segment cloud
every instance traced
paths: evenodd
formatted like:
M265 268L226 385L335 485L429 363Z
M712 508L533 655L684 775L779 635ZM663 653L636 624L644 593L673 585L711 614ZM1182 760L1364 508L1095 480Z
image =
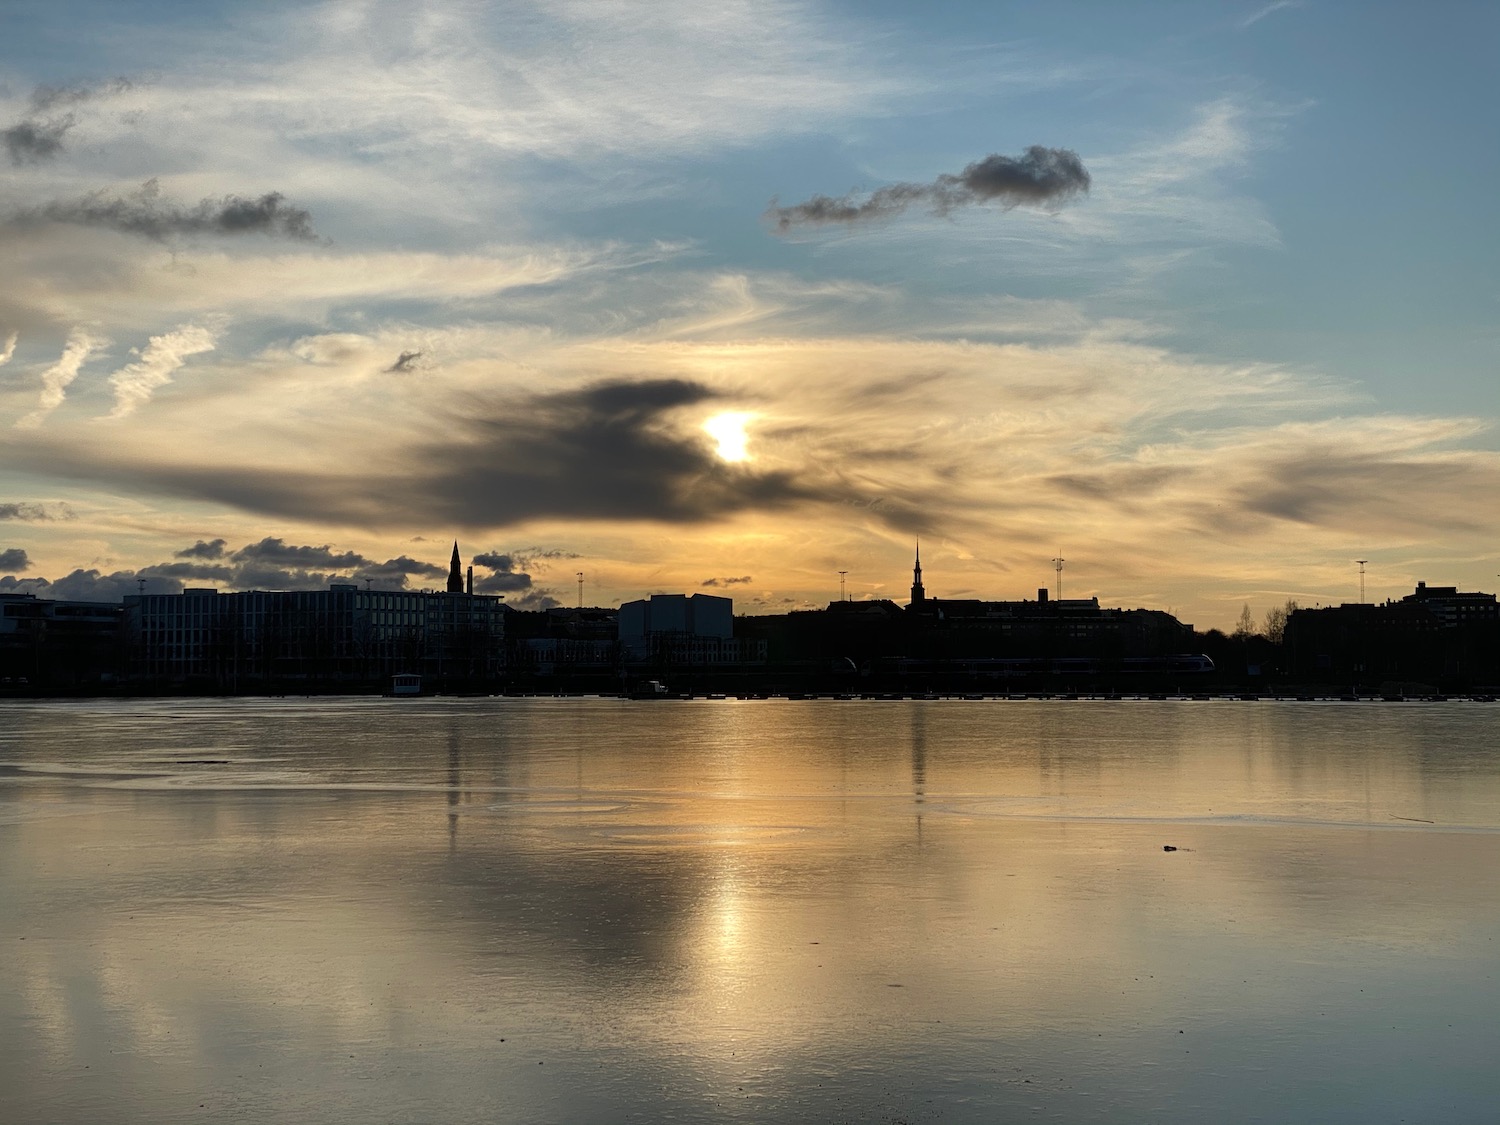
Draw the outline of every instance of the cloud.
M173 373L184 365L190 356L213 350L216 343L215 333L205 326L185 325L171 332L151 337L139 360L115 372L109 380L114 389L115 404L108 417L114 419L126 417L150 400L156 389L171 382Z
M385 369L387 373L407 372L413 369L414 361L422 356L423 351L403 351L392 365Z
M231 590L268 589L320 589L335 581L369 581L382 588L407 588L410 575L436 579L447 574L447 569L402 555L378 564L353 551L338 551L329 546L304 546L289 544L279 538L269 537L233 552L225 550L225 540L197 541L193 546L174 553L177 560L107 574L95 569L80 569L50 583L46 578L0 580L0 589L46 589L51 597L114 601L124 595L138 593L140 580L146 580L146 593L172 593L180 591L185 583L214 583ZM0 570L21 571L30 565L25 552L19 549L0 550Z
M52 584L46 579L41 577L27 578L17 578L11 575L2 575L0 579L0 592L19 593L36 595L47 589Z
M1237 26L1242 30L1247 29L1277 11L1300 6L1300 0L1273 0L1275 1L1258 9L1242 19Z
M47 597L57 599L119 603L126 596L142 592L150 594L176 594L181 592L184 584L176 577L148 574L144 571L124 570L106 574L97 569L79 569L46 585Z
M787 473L726 464L714 455L703 435L674 428L673 417L680 410L709 403L723 395L705 384L689 380L656 378L637 381L613 379L480 410L468 418L455 419L461 430L455 441L413 450L416 461L434 466L422 487L455 523L493 526L545 515L598 519L700 522L745 509L773 509L813 497Z
M360 565L352 577L359 581L369 580L376 583L389 584L405 587L409 577L413 576L436 579L447 577L448 568L413 559L403 555L381 563L367 562Z
M490 574L476 577L475 593L500 594L531 589L533 584L532 575L519 569L526 564L516 556L508 553L492 552L482 552L473 557L473 565L491 570Z
M70 332L62 354L57 362L42 372L40 377L42 386L37 408L17 421L16 428L31 429L39 427L46 418L63 403L66 397L66 389L76 377L83 364L94 350L106 346L108 342L79 327Z
M783 233L800 224L856 223L892 217L917 204L929 204L935 214L946 215L956 208L997 201L1006 209L1022 205L1058 205L1090 189L1091 177L1074 151L1033 145L1020 158L992 154L954 174L941 174L931 184L899 183L886 186L860 200L853 194L835 198L820 194L788 208L773 204L766 214Z
M41 163L60 155L64 148L63 138L77 123L77 116L70 112L41 121L37 115L122 93L132 88L132 83L122 78L107 83L64 86L38 86L33 93L30 103L31 115L0 132L0 137L13 163L17 165Z
M562 602L549 591L541 588L534 588L518 596L507 596L506 605L513 610L535 612L561 607Z
M711 578L704 580L699 584L703 587L725 587L743 584L748 584L753 581L752 576L735 577Z
M191 208L162 197L158 180L147 180L137 192L116 196L105 190L92 192L76 200L52 202L37 208L15 212L6 221L12 227L29 227L45 222L104 228L165 243L175 238L207 235L228 236L255 234L309 242L317 238L308 210L286 205L284 195L275 191L253 198L232 195L203 199Z
M485 594L506 594L533 588L533 580L529 573L496 572L482 576L477 576L475 582L475 592Z
M507 570L536 567L540 562L542 570L546 568L546 563L553 560L566 559L575 559L581 557L578 553L560 549L543 549L539 547L533 547L513 552L482 552L474 556L472 561L475 565L497 570Z
M536 547L517 552L482 552L473 556L474 565L490 569L492 573L476 577L474 592L507 596L507 605L516 610L535 611L558 607L562 604L549 590L535 585L531 571L540 563L543 570L547 560L580 558L577 553L559 549L541 549Z
M155 564L141 569L137 572L137 577L161 577L179 579L193 579L203 581L228 581L234 578L235 572L231 567L209 563L187 562Z
M563 391L502 399L475 399L437 419L445 436L390 446L380 464L356 469L327 460L319 467L291 469L271 458L238 464L201 457L195 462L143 447L128 453L123 445L108 451L75 446L48 459L55 471L107 475L116 485L127 479L152 490L228 504L242 510L303 520L395 528L437 522L458 527L500 527L538 518L705 523L749 511L782 511L802 503L837 499L847 494L797 482L791 471L722 462L700 429L676 416L723 397L703 383L680 379L610 379ZM14 461L21 449L0 449L0 460ZM38 445L27 456L45 457Z
M97 83L77 83L70 85L40 85L35 88L30 102L33 113L42 113L65 106L73 106L125 93L135 88L135 84L127 78L120 77L108 81Z
M19 334L15 332L11 332L4 339L3 344L0 344L0 365L6 364L13 358L18 341Z
M337 552L330 546L304 546L287 544L281 537L267 537L258 542L247 545L234 553L232 558L239 563L253 562L304 568L311 566L321 566L339 569L355 567L368 564L369 560L355 552Z
M19 165L40 163L53 158L63 151L63 136L77 123L75 117L69 114L48 122L24 120L0 132L0 137L13 164Z
M46 521L75 518L74 513L66 504L49 505L40 503L16 502L0 502L0 520L37 521Z
M226 540L222 538L217 538L211 541L198 540L191 546L174 553L174 557L181 559L194 559L217 560L226 556Z

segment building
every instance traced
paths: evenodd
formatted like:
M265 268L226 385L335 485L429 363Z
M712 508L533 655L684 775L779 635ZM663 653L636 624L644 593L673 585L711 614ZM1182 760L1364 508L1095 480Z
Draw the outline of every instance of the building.
M1500 684L1500 605L1493 594L1460 591L1455 587L1431 587L1420 581L1411 595L1377 604L1347 603L1332 607L1296 610L1289 615L1283 641L1289 671L1299 680L1375 688L1386 683L1419 683L1457 688Z
M617 609L605 607L553 607L545 610L509 612L506 621L509 671L513 677L534 677L561 682L589 678L595 690L613 686L619 663Z
M418 673L436 682L486 681L499 677L505 665L505 608L501 597L467 592L456 549L446 592L363 589L352 583L334 583L326 590L221 592L212 588L188 589L177 595L136 595L125 598L124 619L132 676L138 680L175 684L198 680L230 691L256 682L378 683L397 673Z
M1165 611L1101 607L1097 598L1052 599L1046 588L1038 589L1036 600L1002 601L934 598L926 595L919 552L915 562L911 599L905 613L910 623L905 646L911 655L930 658L1029 657L1069 656L1114 659L1164 656L1184 652L1194 644L1193 629Z
M119 604L41 599L32 594L0 593L0 686L65 689L112 681L122 664L121 630L123 610Z
M690 596L678 594L661 594L623 604L618 614L618 637L622 658L629 663L650 663L664 667L733 665L764 662L766 645L762 641L740 640L735 637L732 599L696 593Z

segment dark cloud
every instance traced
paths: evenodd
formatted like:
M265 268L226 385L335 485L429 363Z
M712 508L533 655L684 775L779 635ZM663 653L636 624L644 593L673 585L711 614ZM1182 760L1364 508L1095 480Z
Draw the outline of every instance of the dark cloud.
M66 504L56 504L50 505L38 503L16 502L0 503L0 520L37 521L46 521L77 518Z
M325 588L330 582L368 581L378 588L407 588L409 577L443 578L446 568L402 555L377 563L353 551L339 552L329 546L305 546L290 544L279 538L269 537L230 553L224 540L200 541L174 555L179 560L105 574L97 570L77 570L51 583L46 578L20 579L9 577L0 582L0 589L35 592L45 588L49 597L107 601L138 592L140 580L145 580L147 593L179 592L185 584L215 583L232 590L285 590ZM23 550L0 551L0 569L21 570L30 564Z
M474 589L476 593L493 594L504 594L533 589L533 579L529 573L519 572L496 572L483 576L476 576Z
M0 572L15 574L29 569L31 564L27 552L19 547L0 550Z
M532 576L520 568L526 564L514 554L494 552L484 552L475 555L472 561L475 566L488 569L492 573L476 577L475 593L504 594L533 588Z
M220 559L226 556L226 539L218 538L207 542L199 540L192 546L174 553L174 557L181 559L194 558L212 560Z
M137 573L137 577L155 577L203 581L229 581L235 577L237 571L233 567L208 563L180 562L156 564L141 569Z
M48 122L28 120L22 121L0 132L0 137L12 162L17 165L33 164L52 159L63 151L63 137L76 123L75 117L69 114Z
M749 508L779 508L810 496L786 474L727 464L714 454L706 438L695 431L685 434L672 426L674 412L719 398L711 388L686 380L658 379L637 382L609 381L486 410L459 423L461 430L453 443L414 451L416 463L433 466L422 490L440 500L451 521L470 526L493 525L549 515L593 519L643 519L695 523Z
M55 201L42 207L13 214L7 221L13 227L48 222L105 228L162 242L181 236L261 234L297 240L316 239L309 211L285 205L283 194L272 192L253 199L234 195L205 199L191 207L163 198L157 180L148 180L137 192L118 196L102 190L71 201Z
M1034 145L1018 158L992 154L954 174L942 174L929 184L897 183L884 187L861 199L852 194L839 197L817 195L800 204L780 208L774 201L766 214L783 233L798 224L854 223L896 216L915 204L927 204L935 214L946 215L956 208L996 201L1007 209L1022 205L1058 205L1089 189L1091 178L1075 151Z
M324 589L333 581L350 581L349 576L332 573L279 566L272 564L251 561L235 565L231 580L226 584L234 590L285 590Z
M148 574L144 571L123 570L105 574L96 569L76 569L69 574L52 582L46 587L47 597L62 600L80 600L118 603L126 596L143 592L151 594L180 594L184 584L175 577Z
M398 373L412 370L414 361L423 355L422 351L402 351L394 363L386 369L386 373Z
M482 552L473 556L472 561L474 565L501 571L511 571L515 565L515 558L510 554L491 552Z
M64 149L63 138L78 122L75 114L66 113L43 120L38 115L121 93L133 87L128 80L121 78L107 83L36 87L31 99L31 115L0 132L0 137L12 162L17 165L38 163L59 156Z
M232 557L234 561L242 563L252 562L305 569L310 566L321 566L337 569L351 568L369 564L369 560L354 552L336 552L329 546L302 546L288 544L280 537L267 537L256 543L250 544L235 552Z
M725 587L743 584L748 584L753 581L752 576L733 577L710 578L703 581L700 585L704 587Z
M47 589L51 584L47 579L40 577L20 579L10 575L2 575L0 579L0 592L30 594L36 595Z
M693 524L713 522L744 511L779 512L813 503L860 506L890 525L923 531L933 516L932 500L870 499L842 464L827 462L808 469L806 476L721 460L697 423L703 409L724 397L707 386L687 380L655 379L636 382L613 380L555 393L473 401L467 414L449 416L440 440L386 452L376 463L317 474L270 465L176 464L163 460L130 462L104 449L0 446L0 462L87 479L103 479L163 494L210 501L274 517L376 528L422 523L462 528L494 528L541 518ZM301 565L358 566L366 559L308 562Z
M447 568L413 559L404 555L380 563L366 562L357 569L352 577L359 581L369 580L383 586L393 584L404 588L410 576L429 578L446 578L448 572Z
M71 85L40 85L34 90L31 100L31 108L34 113L44 113L58 108L77 105L124 93L134 88L134 84L123 76L106 82L96 83L79 83Z
M1245 517L1260 516L1321 527L1362 527L1378 517L1388 526L1406 531L1469 533L1484 530L1485 522L1471 505L1434 503L1431 498L1487 494L1485 475L1493 489L1494 473L1482 474L1465 461L1408 459L1329 448L1266 459L1251 479L1228 490L1231 507L1214 514L1217 523L1232 522L1237 509L1241 530L1252 526Z
M531 590L518 597L507 597L506 605L512 609L523 611L543 611L559 607L563 604L548 591L540 588Z
M544 549L537 546L513 552L482 552L474 556L472 561L477 565L501 570L530 567L538 562L562 559L575 559L583 557L577 553L559 549Z

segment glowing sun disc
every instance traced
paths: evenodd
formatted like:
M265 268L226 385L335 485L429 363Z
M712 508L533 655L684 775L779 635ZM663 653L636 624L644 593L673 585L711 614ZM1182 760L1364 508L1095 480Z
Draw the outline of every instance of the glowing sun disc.
M715 416L704 422L703 428L717 443L717 455L723 460L729 462L747 461L749 457L747 449L748 437L745 430L746 423L754 416L744 412L727 412Z

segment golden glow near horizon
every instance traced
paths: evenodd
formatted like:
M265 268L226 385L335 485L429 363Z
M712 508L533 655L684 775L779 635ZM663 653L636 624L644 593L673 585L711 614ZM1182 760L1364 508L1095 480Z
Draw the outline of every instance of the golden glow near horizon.
M226 52L220 35L183 24L159 72L132 75L131 35L99 34L85 66L73 46L74 4L61 0L9 37L0 129L9 139L6 211L0 223L0 587L86 601L192 586L310 588L357 575L415 588L446 572L448 544L511 567L510 605L570 601L580 568L600 602L721 584L751 613L828 603L846 570L853 597L904 592L914 532L922 533L930 596L1018 599L1049 583L1061 542L1072 594L1230 629L1242 610L1354 599L1364 558L1370 601L1409 593L1417 581L1493 589L1500 509L1473 500L1500 491L1494 382L1482 347L1493 318L1468 222L1484 205L1423 211L1424 237L1371 240L1345 207L1328 223L1291 222L1319 196L1305 177L1251 175L1262 161L1336 168L1382 214L1413 214L1408 178L1361 174L1401 147L1388 122L1352 131L1340 113L1384 97L1422 100L1435 119L1474 108L1445 72L1418 80L1404 41L1432 33L1420 20L1382 46L1360 35L1370 66L1302 76L1260 71L1225 39L1354 18L1332 6L1285 6L1232 32L1205 16L1191 50L1224 53L1171 72L1233 74L1244 81L1185 83L1155 111L1099 95L1136 66L1125 37L1107 60L1065 20L1038 14L1035 39L1065 111L1028 122L1004 82L983 96L930 59L950 57L947 33L911 16L906 32L936 37L894 71L876 49L890 30L804 2L672 7L627 34L609 5L543 5L518 23L507 5L293 4L263 18L254 52ZM1083 162L1092 186L1045 205L971 198L941 217L923 205L943 176L1033 141ZM798 201L831 198L861 188L821 218ZM1420 309L1443 309L1441 332L1421 330ZM1381 279L1423 278L1422 300ZM952 113L908 112L948 98ZM981 4L971 19L1006 23Z

